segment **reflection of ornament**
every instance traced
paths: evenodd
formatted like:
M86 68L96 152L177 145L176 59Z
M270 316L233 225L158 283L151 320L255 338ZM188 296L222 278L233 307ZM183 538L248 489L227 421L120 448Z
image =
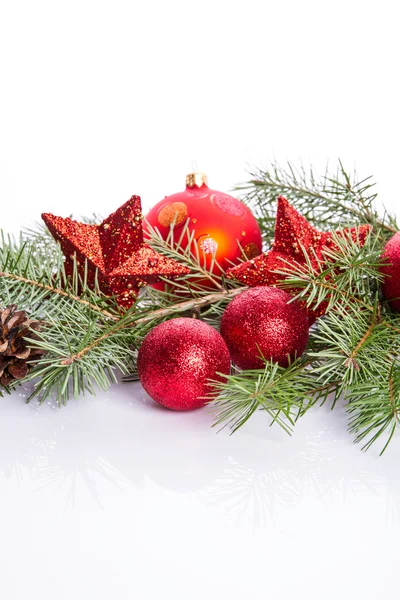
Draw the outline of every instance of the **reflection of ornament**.
M140 287L158 280L159 276L172 278L189 273L189 269L172 260L160 255L143 242L141 204L139 196L133 196L128 201L99 225L86 224L49 214L43 214L42 217L54 238L59 242L66 257L65 268L67 275L73 276L75 256L80 275L83 276L85 260L87 264L87 281L90 288L96 284L96 269L100 289L107 295L115 295L118 303L128 309L134 302Z
M158 325L146 336L138 353L138 371L141 383L149 395L156 401L166 407L175 410L189 410L201 407L206 403L204 396L210 396L212 388L207 379L221 381L225 379L216 373L230 374L230 359L227 347L220 334L210 326L203 322L192 318L177 318Z
M382 259L385 263L381 268L381 272L384 274L385 278L382 285L382 291L385 299L389 301L391 307L395 312L400 312L400 232L398 232L388 241L383 250Z
M170 225L173 224L176 231L175 240L180 236L180 230L189 218L188 234L195 230L195 240L200 250L200 256L205 257L207 268L211 268L214 274L220 274L220 270L215 261L224 269L228 268L231 263L237 263L244 253L247 258L259 255L262 249L261 234L257 221L250 211L242 202L228 195L208 188L206 176L200 173L191 173L186 180L186 190L166 197L155 205L150 211L146 218L151 226L158 229L165 240L170 232ZM185 239L181 245L185 246Z
M297 302L288 303L291 299L291 295L280 289L260 286L243 291L228 305L222 317L221 324L221 334L227 345L234 363L241 368L245 369L262 368L265 364L261 357L276 362L285 367L288 365L288 355L292 358L301 356L307 344L309 327L306 313Z
M227 276L250 286L267 285L274 285L285 277L283 275L275 273L276 270L284 270L286 266L285 261L292 261L303 265L307 264L303 249L306 251L313 267L318 271L319 261L323 261L323 248L332 249L336 247L333 240L333 234L329 232L321 232L315 229L282 195L278 199L278 207L275 228L275 237L272 250L229 270ZM358 241L359 245L363 246L371 228L367 225L342 230L343 234L349 231L354 241ZM327 306L322 304L315 310L310 309L306 311L314 318L319 316L325 312Z

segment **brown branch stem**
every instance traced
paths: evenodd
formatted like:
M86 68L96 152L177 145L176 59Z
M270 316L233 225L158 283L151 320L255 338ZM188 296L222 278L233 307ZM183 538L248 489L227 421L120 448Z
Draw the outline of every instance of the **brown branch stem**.
M359 371L359 367L355 359L356 356L360 350L372 333L376 324L380 321L381 315L381 308L379 303L377 311L370 325L367 330L345 362L345 366L350 366L351 363Z
M165 308L155 310L149 313L144 317L132 321L132 326L143 325L158 319L166 317L178 312L194 311L223 299L231 299L246 289L245 287L241 287L214 293L195 299L188 300ZM92 349L101 343L105 339L117 332L129 326L124 319L122 322L115 325L106 333L100 336L89 345L84 348L77 353L63 359L61 365L69 365L80 359Z
M238 287L230 290L226 290L209 294L200 298L188 300L168 307L155 310L144 317L138 319L134 324L145 324L157 318L162 318L176 312L184 312L198 309L223 299L231 299L246 289L248 287Z
M363 336L359 341L357 345L353 350L350 355L346 360L345 362L345 366L348 366L353 363L355 367L356 366L355 359L356 356L359 351L365 343L372 333L373 330L375 325L374 321L369 327Z

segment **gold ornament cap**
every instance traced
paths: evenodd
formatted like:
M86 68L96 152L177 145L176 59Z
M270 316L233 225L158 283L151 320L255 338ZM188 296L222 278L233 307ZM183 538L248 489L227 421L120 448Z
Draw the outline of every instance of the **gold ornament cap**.
M206 174L199 172L195 172L188 174L186 177L186 186L190 188L195 188L193 187L201 188L203 185L208 186L208 180Z

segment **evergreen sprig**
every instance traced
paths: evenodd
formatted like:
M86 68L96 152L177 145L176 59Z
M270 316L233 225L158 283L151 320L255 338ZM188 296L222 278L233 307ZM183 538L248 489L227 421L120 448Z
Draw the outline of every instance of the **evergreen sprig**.
M374 235L368 235L364 246L360 246L357 236L355 240L349 231L333 233L332 239L334 243L333 247L323 249L321 260L314 255L309 256L303 247L302 250L306 263L290 262L282 259L282 268L275 271L283 277L279 286L292 292L295 299L305 301L307 305L316 308L323 304L327 304L326 310L343 305L346 301L355 303L359 306L371 307L371 297L376 291L383 278L380 269L383 263L381 258L382 248L378 238Z
M215 382L214 386L220 392L212 404L213 409L217 414L214 424L223 428L227 426L234 432L246 423L249 418L259 409L266 411L271 419L271 424L278 423L287 434L292 432L296 420L301 416L318 400L325 400L334 387L331 382L327 384L322 384L312 368L313 361L305 357L293 363L287 368L282 368L277 364L266 361L264 369L247 370L242 372L235 369L233 374L227 377L226 382Z
M234 188L241 194L243 201L253 208L257 216L267 245L273 240L277 196L283 195L315 226L322 230L329 230L349 224L371 224L384 237L390 237L397 229L395 218L385 211L381 218L376 208L376 199L375 184L370 177L359 180L356 172L350 173L346 171L340 160L335 173L330 173L328 165L323 176L319 177L311 166L307 168L302 165L298 167L288 161L285 166L272 161L264 168L258 168L251 171L249 181Z

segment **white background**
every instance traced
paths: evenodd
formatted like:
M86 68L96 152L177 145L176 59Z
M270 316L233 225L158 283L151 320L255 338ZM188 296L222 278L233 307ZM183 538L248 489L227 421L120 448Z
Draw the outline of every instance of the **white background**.
M246 164L260 165L270 157L309 161L319 169L339 156L351 168L355 162L360 175L375 175L383 202L398 212L399 127L399 41L396 2L252 1L180 1L80 2L0 0L0 226L11 232L39 218L41 212L108 215L133 194L141 194L145 209L166 195L181 190L194 161L207 173L212 187L226 191L246 177ZM317 409L300 423L293 439L269 425L261 413L233 437L210 429L211 417L203 411L180 415L158 409L137 384L115 387L107 394L82 399L60 411L52 405L24 405L24 390L0 401L0 595L8 600L105 598L151 600L165 596L177 599L354 598L364 600L396 595L400 507L399 438L382 459L361 453L347 434L344 410Z

